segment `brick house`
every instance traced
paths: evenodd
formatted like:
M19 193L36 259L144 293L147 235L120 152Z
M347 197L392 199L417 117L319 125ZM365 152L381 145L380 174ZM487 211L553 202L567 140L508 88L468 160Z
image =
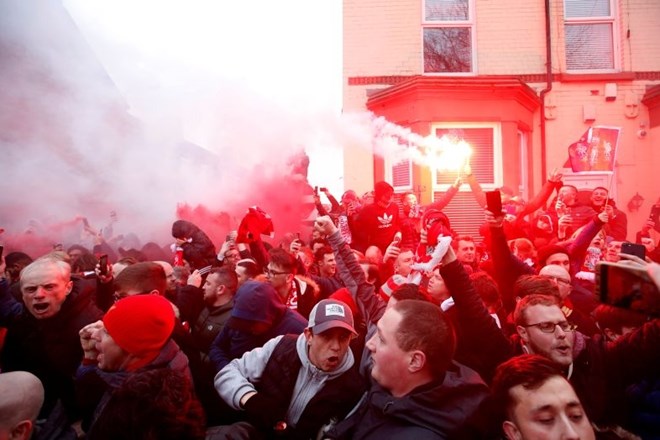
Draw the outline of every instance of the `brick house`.
M655 0L548 0L542 1L492 0L343 0L343 112L368 110L423 136L458 131L473 147L472 171L486 190L505 185L519 191L526 198L538 191L550 170L566 165L568 147L593 125L622 127L614 172L573 173L567 168L564 180L584 189L607 186L623 210L637 192L646 200L638 212L629 212L629 239L641 227L653 203L660 197L660 150L660 46L660 3ZM394 185L398 193L412 189L423 203L428 203L454 181L456 174L438 172L425 166L381 156L348 145L344 154L345 186L362 192L372 188L374 181L385 179ZM466 184L446 209L459 232L475 234L483 216Z

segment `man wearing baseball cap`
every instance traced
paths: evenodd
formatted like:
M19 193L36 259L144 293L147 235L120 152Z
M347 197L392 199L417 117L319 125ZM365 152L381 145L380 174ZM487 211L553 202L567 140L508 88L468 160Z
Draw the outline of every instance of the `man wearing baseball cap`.
M326 299L316 304L310 314L308 325L303 334L279 336L268 341L263 347L247 352L240 359L235 359L215 376L215 388L228 405L234 409L243 411L245 422L218 428L216 434L218 439L227 434L254 434L258 432L268 437L276 433L282 437L314 438L321 427L333 418L342 419L357 402L365 389L365 385L357 370L353 354L349 349L350 341L358 335L354 328L353 315L349 306L341 301Z
M87 409L94 413L92 423L98 417L114 390L120 387L129 375L148 370L167 368L178 372L188 379L189 385L192 390L192 379L188 365L188 359L171 338L175 323L175 316L172 304L160 295L147 294L128 296L116 302L108 311L102 320L84 327L79 333L84 353L83 361L77 372L76 384L81 401ZM83 428L87 427L85 421Z

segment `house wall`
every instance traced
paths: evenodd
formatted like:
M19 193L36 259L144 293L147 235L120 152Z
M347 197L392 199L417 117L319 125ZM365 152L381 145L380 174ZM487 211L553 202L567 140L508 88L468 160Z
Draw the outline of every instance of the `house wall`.
M639 192L647 201L638 213L628 213L630 239L647 218L652 203L660 194L660 178L657 172L660 167L660 139L657 130L649 130L649 109L640 102L648 87L660 84L660 2L654 0L618 1L617 54L620 74L567 75L565 65L562 0L551 0L551 46L554 81L546 102L546 155L541 155L540 111L535 112L530 139L531 151L531 186L537 190L545 178L540 171L563 166L567 158L567 148L592 125L610 125L622 128L614 179L612 185L620 206L624 209L631 196ZM422 0L344 0L344 112L362 111L366 108L367 92L387 88L406 77L422 74ZM475 0L476 75L518 75L539 93L545 86L545 37L544 4L542 0L521 2L517 0ZM373 186L373 157L362 149L354 151L349 145L345 154L346 182L359 191L365 191ZM616 99L605 99L605 86L608 82L616 85ZM641 138L636 135L642 126L646 126L647 135ZM584 120L585 111L596 119ZM360 169L360 177L350 176Z

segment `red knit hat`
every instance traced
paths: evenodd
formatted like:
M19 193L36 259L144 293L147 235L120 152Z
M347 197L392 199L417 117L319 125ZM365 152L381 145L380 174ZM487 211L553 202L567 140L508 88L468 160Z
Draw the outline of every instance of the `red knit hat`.
M158 295L148 294L150 295L137 295L129 296L118 301L108 310L103 319L106 330L118 346L130 354L141 355L157 351L163 347L170 337L174 328L175 316L172 304L166 299Z
M354 317L360 316L359 310L351 292L346 288L344 287L339 289L330 295L328 299L334 299L342 302L348 305L352 312Z

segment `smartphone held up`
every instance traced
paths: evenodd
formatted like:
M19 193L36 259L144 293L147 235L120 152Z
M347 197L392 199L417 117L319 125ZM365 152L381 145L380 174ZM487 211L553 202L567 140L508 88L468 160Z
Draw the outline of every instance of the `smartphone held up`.
M653 316L660 316L660 291L643 266L626 264L622 262L599 262L596 269L596 293L602 303Z
M487 210L493 213L497 217L502 216L502 207L501 194L499 190L489 191L485 192L487 205Z

